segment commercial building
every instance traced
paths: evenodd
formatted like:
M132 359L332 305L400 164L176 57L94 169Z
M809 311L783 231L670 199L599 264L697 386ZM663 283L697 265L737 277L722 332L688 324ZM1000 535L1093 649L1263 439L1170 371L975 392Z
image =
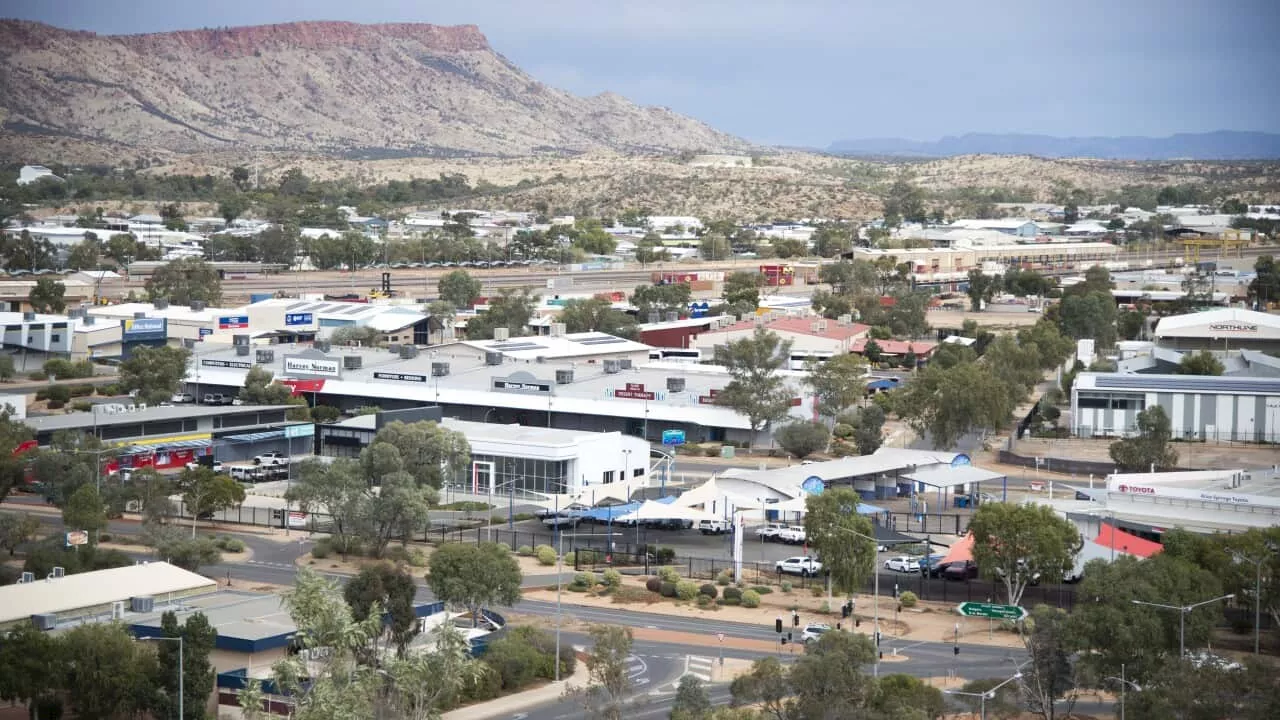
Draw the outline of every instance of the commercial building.
M1162 374L1080 373L1072 385L1071 398L1073 434L1083 437L1118 436L1135 433L1137 415L1148 407L1161 406L1171 421L1174 438L1191 440L1223 440L1280 443L1280 377L1207 376Z
M1240 308L1227 308L1162 318L1156 325L1153 335L1158 345L1175 350L1237 350L1242 348L1271 353L1280 352L1280 315L1253 311Z
M690 346L701 351L704 358L713 358L715 347L752 336L759 327L777 334L782 340L791 342L789 368L800 371L810 358L826 359L836 355L852 352L857 343L865 339L870 330L869 326L853 322L850 316L843 316L835 320L820 317L785 315L775 310L766 316L754 317L735 322L732 318L724 317L708 331L690 338Z
M170 604L214 592L218 586L214 581L164 562L150 562L124 567L67 575L61 574L58 567L49 578L36 578L26 575L16 584L0 587L0 630L6 630L24 622L33 623L38 629L46 631L77 622L118 620L123 618L126 610L150 612L154 605Z
M633 480L638 487L644 485L648 474L650 447L644 440L617 432L600 432L466 421L446 418L440 421L443 427L464 434L471 449L471 462L467 469L451 480L452 487L465 493L526 498L532 494L543 495L575 493L598 485ZM329 425L319 425L319 453L327 456L354 457L371 442L379 429L389 422L433 419L416 414L408 418L402 412L365 415ZM439 417L438 408L422 408L433 412Z
M730 380L723 367L647 361L649 346L597 333L582 337L539 337L451 344L425 349L413 347L384 350L295 345L274 347L269 351L220 349L198 352L186 382L206 392L233 392L242 386L248 370L258 364L316 404L328 404L348 411L374 404L388 411L437 404L446 418L569 430L617 432L659 442L665 430L682 430L688 441L746 442L751 436L748 418L715 402L716 395ZM793 394L791 414L798 418L812 418L812 402L801 373L783 372L785 385Z
M1120 250L1114 245L1102 242L1042 243L1017 243L972 245L958 240L953 246L944 248L885 249L869 248L853 248L852 258L873 261L881 257L893 257L899 262L911 263L913 277L917 283L957 289L967 280L967 272L972 269L983 269L986 264L1047 271L1066 270L1084 270L1096 264L1114 261Z

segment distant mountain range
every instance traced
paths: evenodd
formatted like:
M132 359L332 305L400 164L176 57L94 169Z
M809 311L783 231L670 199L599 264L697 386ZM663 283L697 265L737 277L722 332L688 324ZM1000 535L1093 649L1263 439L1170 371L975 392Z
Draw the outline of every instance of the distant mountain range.
M1074 157L1140 160L1223 160L1280 159L1280 134L1258 132L1217 131L1205 133L1183 133L1160 138L1133 136L1109 137L1055 137L1046 135L973 133L957 136L948 136L936 141L915 141L897 138L874 138L838 141L829 146L828 152L847 155L942 157L975 154L1028 155L1053 158Z

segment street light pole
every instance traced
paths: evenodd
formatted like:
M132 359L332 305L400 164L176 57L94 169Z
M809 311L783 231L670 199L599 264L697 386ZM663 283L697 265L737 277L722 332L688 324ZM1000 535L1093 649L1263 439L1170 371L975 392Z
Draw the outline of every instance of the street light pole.
M1022 677L1022 673L1018 670L1014 675L993 687L981 693L977 693L954 690L944 690L946 694L972 697L976 697L980 699L980 716L981 720L986 720L985 702L989 699L994 699L997 691L1004 686Z
M557 581L556 606L555 655L554 663L555 665L554 680L560 682L560 660L561 638L562 612L561 608L563 561L563 541L564 533L559 526L560 519L559 514L559 494L556 494L556 504L557 556ZM570 505L574 504L583 493L579 492L573 499Z
M1228 594L1197 603L1179 606L1136 600L1132 600L1132 604L1155 607L1179 612L1180 625L1179 632L1179 639L1180 659L1185 658L1185 618L1190 612L1199 607L1223 600L1235 598L1234 594Z
M1254 654L1258 655L1260 651L1260 617L1261 599L1260 590L1262 565L1269 558L1263 557L1253 558L1234 551L1229 551L1236 560L1254 565L1256 570L1255 581L1255 592L1253 600L1255 607L1254 632Z
M875 550L877 541L874 537L863 534L848 528L835 528L838 530L872 542L872 566L874 577L873 591L874 595L873 604L873 621L876 656L875 663L873 667L873 676L878 677L880 650L879 601L879 570Z
M1141 691L1141 687L1137 684L1125 678L1125 665L1121 663L1120 668L1121 672L1119 677L1109 676L1103 679L1116 681L1120 683L1120 720L1125 720L1125 705L1126 689L1131 686L1137 691Z
M178 690L178 720L183 720L184 716L184 677L185 673L184 662L184 638L180 635L176 637L168 637L150 636L138 638L138 641L174 641L178 642L179 652L178 675L179 679Z

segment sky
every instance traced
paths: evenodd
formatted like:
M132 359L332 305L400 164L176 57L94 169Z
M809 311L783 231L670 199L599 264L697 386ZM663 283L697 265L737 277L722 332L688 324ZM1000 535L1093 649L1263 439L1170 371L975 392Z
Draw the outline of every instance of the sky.
M1062 136L1121 135L1164 136L1172 133L1241 130L1280 132L1280 93L1275 86L1275 70L1280 67L1280 3L1275 0L948 0L454 0L213 0L4 0L0 15L41 21L68 28L115 34L312 20L477 24L497 51L541 81L585 96L611 90L642 104L666 106L758 143L822 148L839 139L891 137L925 140L971 132L1048 134Z

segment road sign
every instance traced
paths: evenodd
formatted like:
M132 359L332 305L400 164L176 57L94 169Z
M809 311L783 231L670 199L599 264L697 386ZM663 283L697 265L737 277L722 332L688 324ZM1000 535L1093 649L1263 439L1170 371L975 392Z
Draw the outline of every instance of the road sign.
M978 602L965 602L958 605L957 610L960 614L969 617L975 617L1004 620L1021 620L1028 614L1025 609L1019 606L1004 605Z
M662 432L662 444L668 446L681 445L685 444L685 431L680 429L669 429Z
M297 438L314 436L315 432L315 426L311 423L299 424L285 426L285 438Z

